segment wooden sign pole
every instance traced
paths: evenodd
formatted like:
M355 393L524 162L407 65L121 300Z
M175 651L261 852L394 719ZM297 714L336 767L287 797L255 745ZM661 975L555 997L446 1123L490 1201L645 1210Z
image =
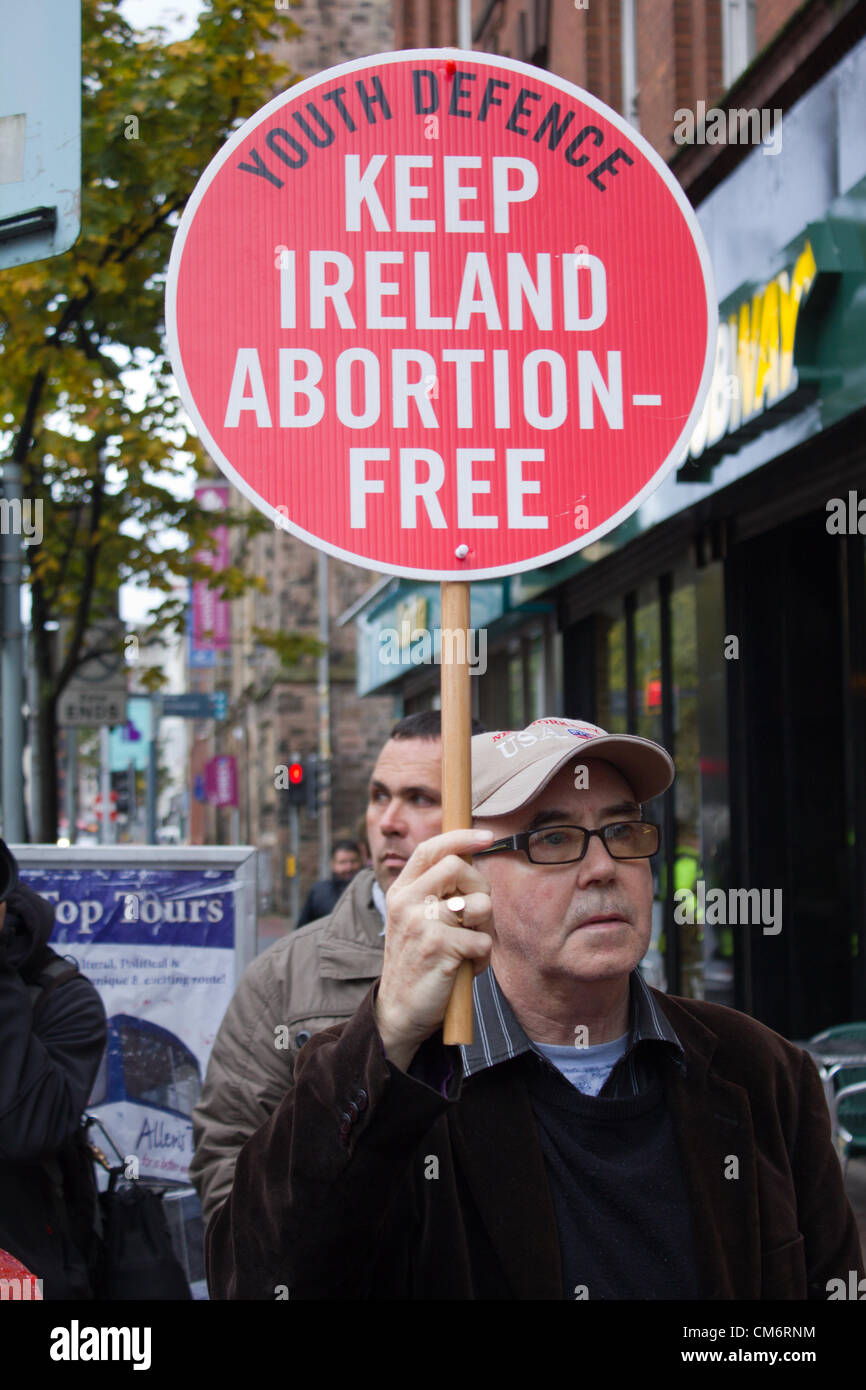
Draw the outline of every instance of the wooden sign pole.
M472 826L471 787L471 696L469 658L470 584L465 581L442 581L441 586L441 625L443 646L441 668L442 780L442 830L466 829ZM470 962L464 960L457 974L443 1024L443 1041L447 1044L471 1044L473 1040L473 969Z

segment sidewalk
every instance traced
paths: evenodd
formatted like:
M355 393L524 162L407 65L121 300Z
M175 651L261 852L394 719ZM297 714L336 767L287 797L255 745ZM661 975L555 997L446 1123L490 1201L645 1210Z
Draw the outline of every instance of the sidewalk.
M257 946L257 954L266 949L292 929L292 921L287 917L276 915L267 915L258 917Z

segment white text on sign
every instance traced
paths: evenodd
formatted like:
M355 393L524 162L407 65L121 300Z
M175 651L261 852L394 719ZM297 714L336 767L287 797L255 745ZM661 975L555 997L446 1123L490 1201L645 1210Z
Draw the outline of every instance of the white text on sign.
M345 189L346 231L362 232L363 210L376 232L392 231L376 186L380 175L388 162L388 155L378 154L369 159L362 176L359 155L349 153L345 158ZM448 233L473 233L486 231L485 220L463 216L462 203L478 201L479 185L461 177L464 172L481 171L484 163L482 156L445 156L441 161L442 200L444 211L442 230ZM493 157L490 161L494 212L493 232L507 234L510 229L510 205L533 199L539 187L538 168L528 160L521 158ZM440 229L435 218L414 217L411 203L429 201L430 193L427 183L413 184L411 177L413 170L434 169L433 155L417 156L393 155L393 230L400 232L433 233ZM511 173L518 174L518 183L511 185Z
M352 532L375 528L398 511L400 529L547 531L562 512L560 500L545 497L554 432L569 424L583 431L623 431L626 405L661 405L654 383L624 382L623 354L609 324L609 271L602 256L575 242L547 251L511 249L531 218L542 216L545 204L537 156L375 152L342 152L338 234L273 247L277 323L284 342L266 349L248 340L236 348L222 426L227 430L312 430L329 420L366 437L346 442L347 520ZM490 77L476 111L472 100L475 75L452 68L448 116L485 122L499 109L509 131L559 153L573 168L582 168L600 193L633 160L619 147L593 170L589 151L605 138L597 125L579 125L555 103L536 114L537 95L523 87L506 107L507 81ZM315 149L326 149L337 138L322 109L307 101L306 115L291 113L297 129L276 126L264 137L268 153L289 170L301 170ZM366 125L382 128L393 118L384 85L376 75L369 89L355 83ZM426 116L440 107L440 80L431 69L412 72L414 114ZM322 94L351 135L358 129L347 88ZM281 189L284 183L253 149L239 168ZM456 241L446 277L439 273L438 252L423 248L442 235ZM588 525L574 504L574 529Z

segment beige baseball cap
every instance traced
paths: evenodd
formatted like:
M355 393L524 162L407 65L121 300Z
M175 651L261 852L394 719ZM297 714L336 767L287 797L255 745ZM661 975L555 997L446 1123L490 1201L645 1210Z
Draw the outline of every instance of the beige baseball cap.
M614 735L595 725L582 721L547 716L534 721L521 731L506 730L485 733L472 737L472 815L490 817L510 814L531 801L571 759L602 758L619 771L629 783L637 801L643 803L667 789L674 780L675 766L668 752L657 743L634 735Z

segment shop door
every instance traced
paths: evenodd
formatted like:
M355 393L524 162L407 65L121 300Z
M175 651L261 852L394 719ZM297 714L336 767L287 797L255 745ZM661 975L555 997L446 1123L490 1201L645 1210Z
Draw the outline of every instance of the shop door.
M799 1040L852 1017L854 969L852 939L858 931L852 904L846 770L846 657L848 642L843 591L846 539L826 534L824 513L810 515L736 546L729 554L726 569L727 632L739 639L739 656L728 658L730 733L732 861L731 888L761 889L761 920L733 925L737 965L737 1005L784 1035Z

